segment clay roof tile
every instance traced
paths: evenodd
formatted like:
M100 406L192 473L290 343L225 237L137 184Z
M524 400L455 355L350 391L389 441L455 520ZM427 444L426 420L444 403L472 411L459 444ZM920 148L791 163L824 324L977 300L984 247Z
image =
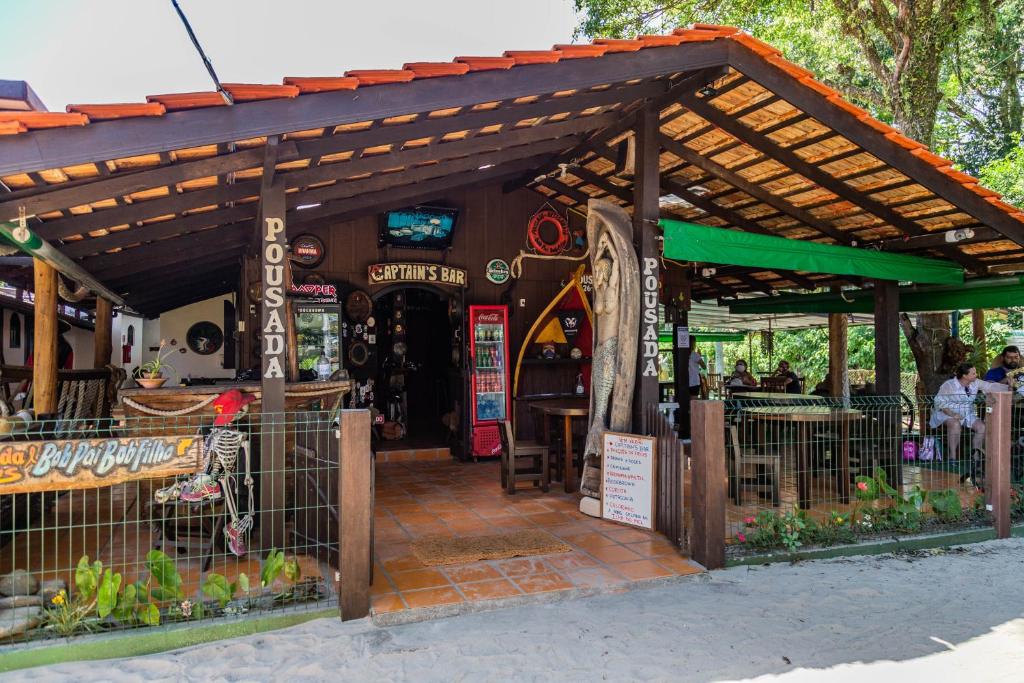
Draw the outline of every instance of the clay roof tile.
M215 91L203 91L199 92L175 93L147 96L147 102L159 102L169 111L185 110L215 106L226 106L227 104L221 94Z
M69 104L66 108L66 112L80 113L88 116L90 121L110 120L117 119L150 116L162 116L166 110L160 102L148 102L146 103L99 104L81 104L77 105Z
M29 130L75 126L83 126L89 123L89 119L85 114L77 113L27 111L0 111L0 122L7 122L14 121L19 122Z
M557 50L529 50L517 51L513 50L504 52L504 56L515 60L515 66L535 64L557 63L561 57L561 53Z
M298 87L290 84L258 84L226 83L222 85L235 102L241 102L283 98L295 98L301 93Z
M462 75L469 72L469 65L456 62L411 62L403 65L403 69L414 72L417 78L428 78L448 76Z
M351 70L344 72L346 76L358 78L360 86L369 86L394 83L403 83L411 81L417 76L414 72L406 70Z
M603 56L608 50L608 46L592 44L557 44L552 48L562 53L562 59L590 58Z
M359 79L351 77L285 77L284 84L296 86L302 94L334 91L343 90L353 90L357 88L359 84Z
M603 45L608 47L608 52L612 53L621 52L631 52L641 50L646 45L640 40L618 39L606 39L602 38L593 40L593 44Z

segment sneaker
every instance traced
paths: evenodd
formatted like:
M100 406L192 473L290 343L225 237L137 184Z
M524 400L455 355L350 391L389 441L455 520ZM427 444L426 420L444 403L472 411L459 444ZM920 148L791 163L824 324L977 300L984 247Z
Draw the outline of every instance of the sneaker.
M185 481L178 481L168 486L160 489L154 492L154 501L160 504L165 504L176 500L180 497Z
M220 483L208 475L198 475L197 477L183 486L180 495L181 500L187 502L201 502L209 500L216 500L222 497L222 493Z
M245 540L245 533L236 526L234 521L225 526L224 532L229 550L237 556L242 557L247 554L247 548Z

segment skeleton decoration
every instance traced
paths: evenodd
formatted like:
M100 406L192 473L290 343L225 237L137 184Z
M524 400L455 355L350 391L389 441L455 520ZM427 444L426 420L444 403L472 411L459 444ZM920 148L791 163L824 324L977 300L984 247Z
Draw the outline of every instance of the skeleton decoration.
M627 431L631 424L639 320L640 278L638 263L632 243L632 221L630 216L618 206L602 200L591 200L588 204L587 235L593 274L594 296L594 341L589 426L586 440L581 492L593 498L600 498L601 466L601 450L604 431Z

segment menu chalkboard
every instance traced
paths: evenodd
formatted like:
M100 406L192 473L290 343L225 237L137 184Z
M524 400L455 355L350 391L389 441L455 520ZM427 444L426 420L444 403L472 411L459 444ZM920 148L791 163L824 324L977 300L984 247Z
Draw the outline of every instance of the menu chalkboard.
M654 437L612 432L606 432L603 437L602 480L602 517L608 520L652 530L655 524L655 511L656 443Z

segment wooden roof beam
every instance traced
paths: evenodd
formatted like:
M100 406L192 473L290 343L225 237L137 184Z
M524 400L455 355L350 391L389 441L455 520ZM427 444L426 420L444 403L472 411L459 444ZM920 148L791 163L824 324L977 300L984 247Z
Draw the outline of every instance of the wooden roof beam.
M720 110L694 96L686 96L683 103L696 113L734 137L738 138L751 147L785 165L814 183L858 206L908 235L914 236L924 233L923 228L877 201L867 196L812 164L805 161L787 148L782 148L770 140L759 135L752 129L733 119ZM943 250L948 257L972 269L984 272L984 266L974 259L954 248Z
M735 68L819 121L827 121L830 128L887 164L919 182L930 190L1020 245L1024 245L1024 223L1018 221L959 183L954 181L935 167L912 154L884 136L882 132L870 128L854 116L800 83L777 67L769 63L748 48L733 41L729 41L729 63Z
M82 126L30 132L5 139L0 164L0 175L55 168L263 136L351 123L563 91L583 89L637 79L646 79L726 64L729 41L718 40L606 55L599 59L580 59L513 69L472 72L457 78L421 79L406 83L378 85L370 89L327 92L297 97L245 103L231 107L213 107L182 112L171 112L159 117L137 117Z

